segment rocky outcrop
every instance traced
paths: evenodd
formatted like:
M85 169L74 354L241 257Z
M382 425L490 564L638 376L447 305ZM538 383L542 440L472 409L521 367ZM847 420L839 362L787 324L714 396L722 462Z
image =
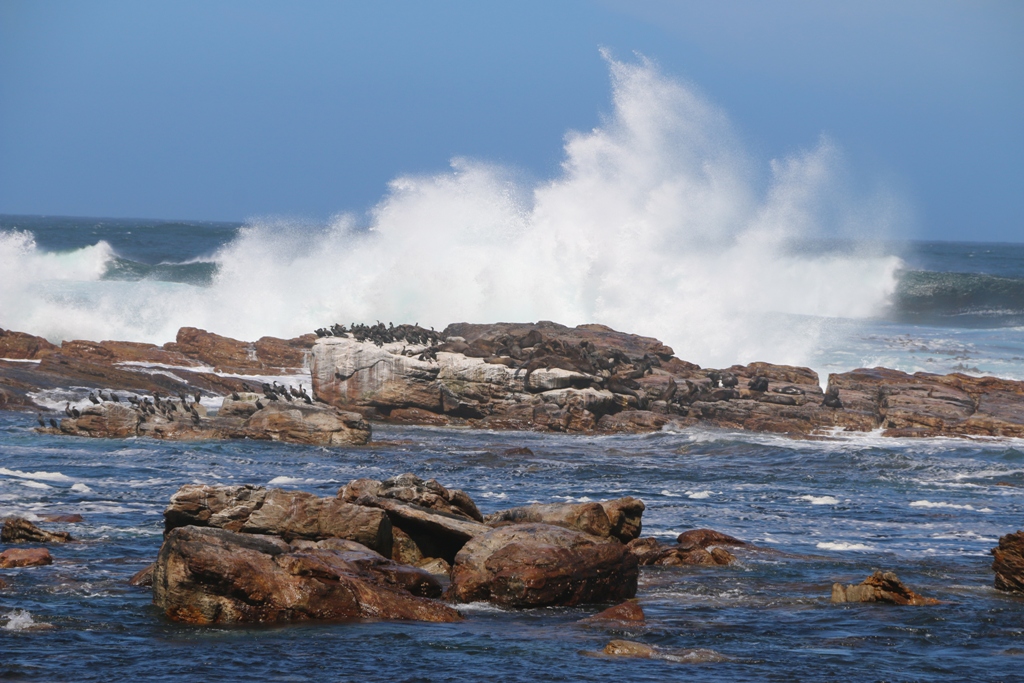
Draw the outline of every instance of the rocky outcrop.
M26 549L16 548L10 548L0 553L0 569L42 566L52 564L53 560L49 551L44 548L30 548Z
M357 502L361 506L367 506L384 510L393 526L402 530L413 541L423 558L441 558L450 564L454 562L457 554L470 539L490 531L488 526L459 516L390 499L365 495L359 498Z
M424 595L440 593L440 585L427 573L411 567L403 567L363 547L332 538L317 542L301 541L292 546L274 537L237 533L222 529L188 526L172 529L165 538L153 574L154 604L173 620L194 624L236 623L268 623L318 619L342 619L365 618L450 622L461 619L455 610Z
M687 565L710 566L730 565L736 561L736 557L722 546L731 546L755 549L750 544L723 533L708 529L694 529L679 534L676 546L664 544L654 538L638 538L628 543L627 550L636 557L641 566L657 565L662 566L678 566Z
M277 489L268 490L262 487L249 485L227 486L191 485L183 485L171 498L165 513L165 533L183 526L213 527L239 532L278 536L288 542L296 539L317 540L339 538L357 542L389 558L392 551L392 528L387 514L378 509L351 504L335 498L321 498L307 492Z
M992 568L995 573L995 587L1000 590L1015 592L1024 592L1024 532L1018 531L1000 537L998 546L991 550L994 557Z
M637 588L638 566L636 560L619 541L603 539L578 531L545 524L522 524L499 527L468 541L458 554L453 568L448 596L456 602L489 601L505 607L535 607L615 601L634 597Z
M600 653L595 653L603 656L621 658L655 659L678 663L699 664L717 663L730 661L730 659L714 650L703 648L665 649L633 641L619 640L611 640Z
M56 427L40 427L37 432L94 437L120 438L143 436L171 440L247 439L281 441L325 446L360 445L367 443L371 435L370 425L358 413L347 413L323 404L267 400L260 408L255 394L247 394L250 400L225 400L225 406L217 417L208 417L202 404L169 399L157 400L155 405L121 402L104 402L84 408L78 418L62 418Z
M248 390L244 379L222 374L284 374L310 362L314 397L368 419L414 424L573 432L638 433L697 425L808 436L840 430L867 431L882 428L887 436L1024 436L1024 382L962 375L908 374L878 367L830 375L827 389L823 392L817 374L807 368L759 362L707 370L675 357L671 349L655 339L618 332L599 325L568 327L544 321L534 324L451 324L441 334L412 325L360 327L358 331L335 326L289 340L266 337L250 343L192 328L181 328L175 342L160 346L128 342L75 340L57 347L38 337L0 330L0 408L34 408L32 393L51 388L102 388L170 395L201 392L222 396ZM304 425L267 413L286 440L305 431ZM155 430L166 438L194 438L194 430L179 427ZM248 398L234 408L247 416L256 410ZM151 371L153 366L173 366L173 373Z
M912 375L883 368L873 368L829 376L829 388L842 400L843 410L836 412L836 424L859 430L882 427L889 436L989 436L1024 437L1024 383L990 377L975 378L958 373L943 376L919 372Z
M20 360L39 359L56 351L58 347L43 338L20 332L0 329L0 359L16 359Z
M41 529L24 518L11 517L6 519L0 532L0 542L11 543L29 542L34 543L61 543L73 540L70 533L64 532L52 532Z
M604 538L615 537L624 543L628 543L639 536L642 528L641 516L645 508L643 501L630 497L600 503L556 504L537 504L498 511L486 517L484 521L491 526L499 526L509 524L534 523L548 524L578 530L588 534Z
M838 583L833 584L831 599L831 603L862 602L879 602L900 605L932 605L939 604L938 600L921 596L907 587L891 572L876 571L860 584L850 585L845 585Z
M448 489L433 479L425 481L410 472L382 481L367 479L355 480L339 490L338 497L348 502L354 502L364 495L389 499L441 512L477 522L483 522L483 517L472 500L464 491L457 489Z

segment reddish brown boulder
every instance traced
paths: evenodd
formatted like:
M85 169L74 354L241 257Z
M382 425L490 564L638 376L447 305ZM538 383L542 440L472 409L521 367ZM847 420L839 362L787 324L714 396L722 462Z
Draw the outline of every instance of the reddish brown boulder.
M545 524L524 524L499 527L470 540L456 556L448 596L456 602L488 601L507 607L538 607L554 605L572 605L628 599L635 595L639 570L636 559L619 541L601 539L578 531Z
M487 516L485 521L488 525L497 526L512 524L535 523L552 525L580 531L597 537L608 538L611 534L611 525L604 507L599 502L574 504L570 503L536 504L499 511Z
M25 549L15 548L11 548L0 553L0 568L32 567L52 564L53 560L51 555L47 549L43 548L31 548Z
M232 623L267 623L319 619L342 619L365 618L451 622L462 619L455 610L437 601L409 593L409 572L382 557L367 557L368 550L358 550L331 540L295 548L277 539L210 528L182 527L171 530L162 545L153 575L154 602L170 619L195 624ZM431 577L416 576L421 585Z
M424 558L441 558L450 563L454 562L456 555L471 538L489 532L491 527L452 514L386 498L364 495L357 500L358 505L373 508L378 508L386 512L392 526L400 529L412 538Z
M302 368L306 364L308 353L317 338L315 334L309 333L293 339L283 339L265 336L256 341L253 346L258 360L265 366L275 368Z
M639 537L642 531L642 515L646 508L642 500L629 496L600 503L608 516L610 524L610 534L624 543L628 543Z
M34 543L61 543L73 540L70 534L66 532L52 532L41 529L24 518L11 517L6 519L0 533L0 541L7 543L29 542Z
M880 602L899 605L932 605L939 604L938 600L921 596L907 587L891 572L876 571L860 584L845 586L839 583L833 584L831 599L831 603L860 602Z
M655 538L651 537L633 539L627 545L627 551L634 555L637 559L640 566L647 566L655 564L670 548L665 546Z
M336 498L321 498L306 492L277 489L268 490L254 485L229 486L184 485L172 496L164 514L166 531L185 526L206 526L247 533L276 535L288 540L299 538L316 540L330 538L343 538L363 544L387 557L391 556L392 528L388 517L382 510L350 504Z
M1024 592L1024 532L1018 531L1000 537L998 547L991 549L994 559L992 567L995 573L995 587L1000 590L1018 592Z
M176 341L164 345L165 350L178 353L199 360L220 372L252 373L261 369L259 362L255 358L255 348L251 344L196 328L182 326L176 336Z
M43 338L20 332L0 329L0 358L11 359L38 359L55 352L58 347Z
M641 623L645 621L645 615L642 608L634 598L618 605L611 607L591 616L581 620L582 623L608 622L632 624Z
M695 548L707 548L710 546L748 546L749 544L729 535L709 529L695 529L680 533L677 539L677 543L682 547L686 549Z

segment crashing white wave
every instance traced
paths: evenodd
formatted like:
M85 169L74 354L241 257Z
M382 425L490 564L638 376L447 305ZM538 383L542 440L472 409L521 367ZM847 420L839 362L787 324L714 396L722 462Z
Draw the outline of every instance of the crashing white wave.
M895 288L898 259L850 252L824 255L793 250L802 241L862 229L877 234L889 208L885 201L866 201L847 211L838 149L825 139L815 149L773 162L760 174L737 140L725 115L687 86L664 75L651 62L625 63L609 59L614 107L599 128L567 135L564 160L558 177L532 184L521 182L511 170L480 161L455 159L449 172L396 178L363 225L354 215L341 215L317 229L278 220L254 220L214 256L220 267L210 288L162 282L113 282L100 279L112 252L105 242L64 254L43 253L24 232L0 234L0 264L9 275L0 286L0 325L51 338L123 339L161 343L172 340L179 326L192 325L250 341L264 335L293 336L333 322L382 320L440 326L453 321L477 322L554 320L571 325L594 322L663 339L684 359L715 366L758 360L806 364L822 338L830 334L829 318L860 318L877 313Z

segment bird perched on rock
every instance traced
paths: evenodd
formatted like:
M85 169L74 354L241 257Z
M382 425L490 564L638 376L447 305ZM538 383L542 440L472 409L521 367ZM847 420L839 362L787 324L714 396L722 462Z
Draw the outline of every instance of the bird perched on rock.
M120 400L116 393L111 392L110 395L111 401L116 403L121 401Z
M94 393L90 393L88 397L89 400L94 404L98 404L101 402L96 396Z
M261 410L265 407L264 406L260 401L258 398L255 403L257 410Z
M71 412L73 417L77 419L81 416L80 412L76 407L72 407Z
M40 426L41 427L45 428L46 427L46 423L42 415L43 414L38 414L37 417L38 422Z
M232 400L237 401L241 401L241 398L238 392L232 392L231 396Z
M54 418L50 418L49 421L50 426L55 429L59 429L58 423Z
M194 394L194 400L196 404L200 403L201 397L201 392L197 391Z
M769 384L768 378L761 376L756 376L748 384L748 388L753 391L760 392L764 392L768 390Z
M66 402L66 405L64 411L67 416L71 418L72 414L70 406L70 402Z

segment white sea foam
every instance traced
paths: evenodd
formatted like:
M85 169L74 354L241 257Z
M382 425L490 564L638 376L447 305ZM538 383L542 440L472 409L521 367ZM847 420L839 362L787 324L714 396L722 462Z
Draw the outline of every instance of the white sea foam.
M85 484L80 482L75 484L71 487L71 491L79 493L89 493L93 492L91 488Z
M51 624L36 622L27 610L16 610L9 612L4 615L7 621L3 628L9 631L15 631L34 630L44 628L49 628Z
M179 326L193 325L242 339L300 334L329 323L380 320L440 326L452 321L555 320L571 325L594 322L662 338L682 357L710 366L757 360L805 364L835 317L862 318L877 313L895 289L899 259L850 250L827 255L794 248L807 238L880 232L900 214L890 197L847 197L840 150L828 140L764 166L743 150L725 115L689 86L669 78L650 62L624 63L609 59L613 108L597 129L567 134L561 171L554 177L527 183L514 171L481 161L454 159L449 172L396 178L366 220L347 214L315 227L277 220L254 220L214 256L220 267L210 288L198 294L192 285L150 281L122 282L100 280L113 253L106 242L60 254L41 251L26 232L0 233L0 325L57 339L124 339L162 343L173 339ZM269 286L253 288L254 273Z
M918 500L910 503L910 507L926 508L949 509L985 512L993 512L989 507L978 509L969 504L956 504L944 502L934 502L927 500Z
M282 475L275 477L268 482L268 486L293 485L308 485L328 483L328 480L310 478L292 477Z
M817 549L838 551L869 551L874 550L874 547L867 544L843 542L819 542L816 546Z
M59 472L49 472L43 471L27 472L0 467L0 475L4 475L21 478L45 481L64 482L72 481L72 479Z
M706 499L713 495L713 492L708 490L694 492L688 491L687 490L686 494L688 498L693 499Z
M805 495L797 498L797 499L811 503L813 505L836 505L840 502L834 496L821 496Z

